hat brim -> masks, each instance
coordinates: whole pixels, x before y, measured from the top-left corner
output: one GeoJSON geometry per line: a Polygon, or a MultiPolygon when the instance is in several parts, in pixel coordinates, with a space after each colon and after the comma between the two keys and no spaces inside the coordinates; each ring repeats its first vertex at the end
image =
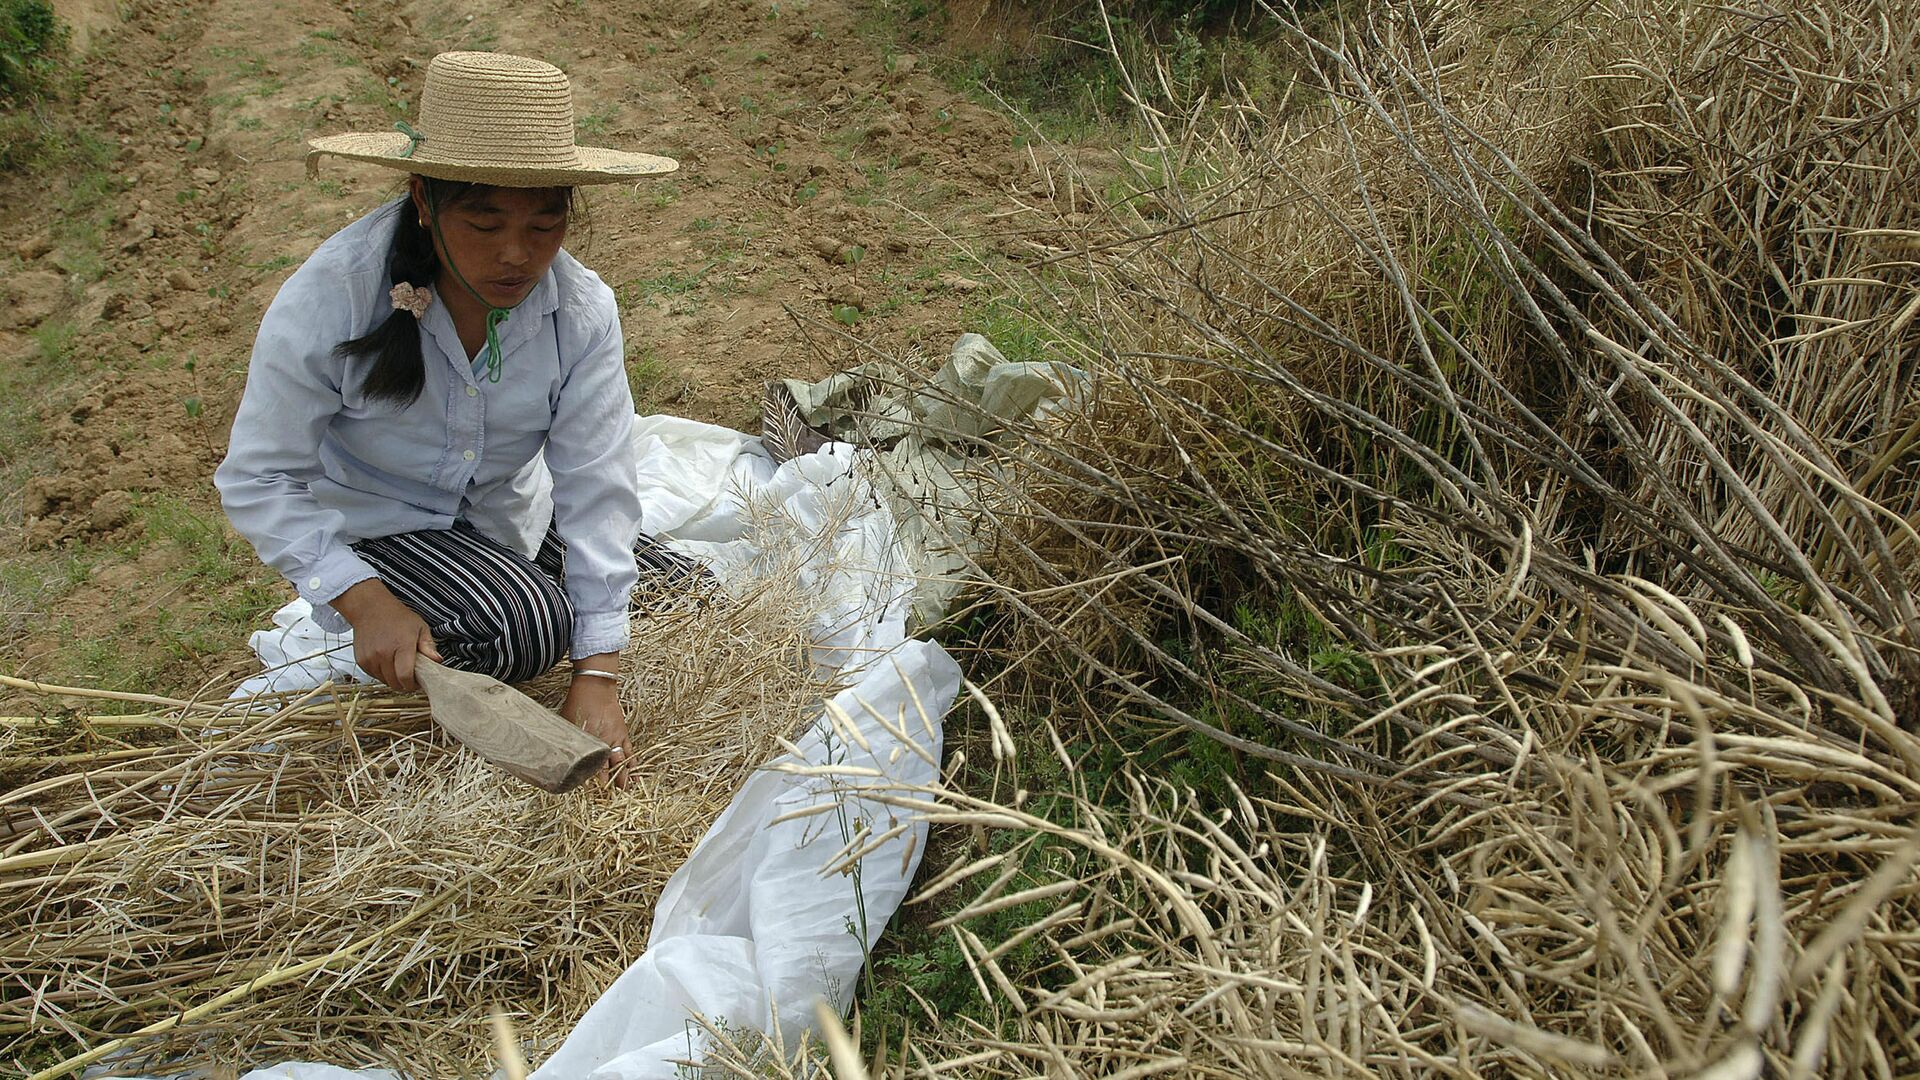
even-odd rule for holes
{"type": "Polygon", "coordinates": [[[436,161],[421,155],[405,156],[414,141],[403,132],[346,133],[309,140],[309,173],[322,154],[384,166],[438,179],[482,183],[504,187],[554,187],[614,183],[677,171],[679,162],[663,156],[583,146],[574,147],[577,163],[565,166],[495,162],[482,165],[436,161]]]}

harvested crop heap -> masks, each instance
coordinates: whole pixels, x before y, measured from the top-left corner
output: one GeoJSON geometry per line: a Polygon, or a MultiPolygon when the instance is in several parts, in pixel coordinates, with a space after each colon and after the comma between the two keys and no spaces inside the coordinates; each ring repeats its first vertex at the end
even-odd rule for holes
{"type": "Polygon", "coordinates": [[[1075,274],[1030,280],[1031,335],[1098,376],[1098,408],[1064,429],[1025,429],[997,515],[1002,645],[1061,738],[1028,737],[1009,806],[947,792],[953,819],[993,834],[932,882],[959,950],[986,1000],[969,1017],[950,992],[906,1059],[951,1063],[942,1076],[1920,1076],[1920,382],[1920,204],[1913,87],[1920,84],[1920,7],[1852,0],[1736,7],[1622,2],[1533,4],[1345,4],[1302,26],[1272,12],[1262,25],[1295,49],[1301,76],[1281,100],[1206,101],[1171,93],[1182,67],[1133,71],[1148,152],[1133,155],[1135,189],[1120,199],[1059,154],[1054,189],[1094,212],[1033,236],[1041,262],[1075,274]]]}
{"type": "MultiPolygon", "coordinates": [[[[460,1075],[484,1063],[489,1011],[506,1008],[531,1046],[551,1045],[644,947],[658,892],[744,778],[815,712],[826,691],[806,661],[806,616],[792,586],[767,585],[739,602],[686,595],[636,620],[624,687],[635,727],[634,787],[621,792],[596,782],[568,796],[550,796],[496,772],[434,730],[422,699],[366,690],[331,701],[292,699],[273,712],[169,701],[140,716],[52,715],[0,727],[0,1058],[42,1068],[90,1049],[122,1049],[179,1064],[310,1059],[405,1066],[408,1075],[460,1075]]],[[[562,676],[549,676],[533,695],[557,703],[562,676]]]]}

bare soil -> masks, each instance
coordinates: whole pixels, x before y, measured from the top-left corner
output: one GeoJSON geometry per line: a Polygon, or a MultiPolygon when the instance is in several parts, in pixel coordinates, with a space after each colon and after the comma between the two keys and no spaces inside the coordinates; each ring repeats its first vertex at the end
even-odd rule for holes
{"type": "Polygon", "coordinates": [[[397,192],[395,172],[330,160],[310,179],[303,161],[307,137],[349,130],[382,130],[408,115],[428,58],[443,49],[482,48],[545,57],[571,73],[583,142],[671,154],[683,163],[676,176],[588,191],[589,220],[568,245],[618,291],[639,407],[755,430],[762,384],[773,377],[816,377],[859,356],[837,330],[883,351],[943,353],[984,298],[981,263],[1012,249],[1021,208],[1047,192],[1012,123],[935,78],[925,58],[901,51],[881,14],[849,0],[556,0],[534,3],[367,0],[350,5],[292,5],[253,0],[138,0],[115,15],[110,4],[77,0],[61,6],[87,39],[83,99],[56,106],[58,118],[108,142],[105,166],[0,177],[0,350],[12,427],[0,540],[9,555],[0,670],[35,677],[182,689],[249,666],[243,633],[292,593],[226,530],[210,491],[260,315],[285,277],[325,237],[397,192]]]}

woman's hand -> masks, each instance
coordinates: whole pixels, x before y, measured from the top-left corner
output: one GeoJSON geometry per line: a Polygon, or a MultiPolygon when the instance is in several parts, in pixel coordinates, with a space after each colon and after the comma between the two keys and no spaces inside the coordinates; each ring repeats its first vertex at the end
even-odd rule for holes
{"type": "Polygon", "coordinates": [[[380,579],[370,578],[352,586],[329,603],[353,626],[355,662],[366,672],[390,687],[409,692],[419,690],[414,670],[416,656],[423,653],[435,661],[442,659],[435,646],[429,629],[419,615],[396,598],[380,579]]]}
{"type": "MultiPolygon", "coordinates": [[[[615,680],[591,676],[575,675],[560,710],[562,716],[612,747],[614,752],[609,758],[607,775],[615,787],[626,788],[631,784],[627,763],[631,751],[626,716],[619,695],[620,684],[615,680]]],[[[613,670],[613,664],[593,665],[596,669],[613,670]]]]}

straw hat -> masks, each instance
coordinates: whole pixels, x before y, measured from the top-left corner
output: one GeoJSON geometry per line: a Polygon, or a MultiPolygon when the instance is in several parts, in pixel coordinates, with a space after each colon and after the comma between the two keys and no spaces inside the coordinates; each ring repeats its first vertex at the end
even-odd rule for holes
{"type": "Polygon", "coordinates": [[[677,170],[679,163],[667,157],[576,145],[571,89],[565,73],[542,61],[512,55],[481,52],[450,52],[437,55],[429,64],[415,126],[399,124],[394,132],[359,132],[316,138],[309,142],[308,170],[314,173],[319,155],[331,155],[369,162],[434,178],[515,187],[545,187],[608,183],[677,170]]]}

